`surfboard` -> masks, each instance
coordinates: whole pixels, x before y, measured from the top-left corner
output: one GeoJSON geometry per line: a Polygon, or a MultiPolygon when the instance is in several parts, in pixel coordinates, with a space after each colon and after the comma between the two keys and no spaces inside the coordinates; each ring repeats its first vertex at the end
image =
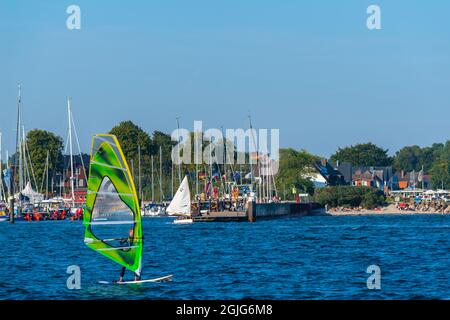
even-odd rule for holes
{"type": "Polygon", "coordinates": [[[152,283],[163,282],[172,281],[173,275],[169,275],[167,276],[166,276],[158,278],[150,279],[135,281],[129,281],[119,282],[115,281],[111,282],[107,281],[100,281],[97,283],[107,285],[115,284],[119,285],[136,284],[152,283]]]}

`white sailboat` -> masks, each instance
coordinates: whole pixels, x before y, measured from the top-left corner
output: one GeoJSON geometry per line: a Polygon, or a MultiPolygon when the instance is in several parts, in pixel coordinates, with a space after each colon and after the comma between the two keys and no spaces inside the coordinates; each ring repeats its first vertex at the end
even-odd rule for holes
{"type": "Polygon", "coordinates": [[[169,216],[178,216],[179,218],[173,222],[176,224],[185,224],[192,223],[193,221],[191,213],[191,199],[189,185],[187,176],[185,176],[178,189],[174,197],[168,207],[166,211],[169,216]]]}
{"type": "Polygon", "coordinates": [[[36,204],[42,202],[44,199],[44,195],[38,192],[33,189],[30,181],[28,181],[25,187],[17,196],[18,197],[21,195],[26,197],[28,198],[30,203],[32,204],[36,204]]]}

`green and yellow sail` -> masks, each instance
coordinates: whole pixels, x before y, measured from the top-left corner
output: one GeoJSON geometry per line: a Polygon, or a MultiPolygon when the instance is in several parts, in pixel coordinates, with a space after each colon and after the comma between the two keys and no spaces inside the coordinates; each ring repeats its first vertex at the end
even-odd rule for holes
{"type": "Polygon", "coordinates": [[[88,184],[88,191],[83,221],[85,228],[85,234],[84,241],[87,246],[119,264],[140,275],[143,246],[143,238],[140,209],[134,182],[124,155],[117,139],[114,135],[100,134],[94,136],[92,142],[88,184]],[[130,228],[134,230],[133,237],[129,237],[130,228]]]}

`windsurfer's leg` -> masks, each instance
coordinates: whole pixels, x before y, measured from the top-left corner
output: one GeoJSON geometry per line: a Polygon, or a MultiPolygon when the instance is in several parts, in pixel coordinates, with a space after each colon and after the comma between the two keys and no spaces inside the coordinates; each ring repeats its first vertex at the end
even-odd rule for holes
{"type": "Polygon", "coordinates": [[[120,274],[119,282],[123,282],[123,280],[126,269],[125,267],[122,267],[120,274]]]}

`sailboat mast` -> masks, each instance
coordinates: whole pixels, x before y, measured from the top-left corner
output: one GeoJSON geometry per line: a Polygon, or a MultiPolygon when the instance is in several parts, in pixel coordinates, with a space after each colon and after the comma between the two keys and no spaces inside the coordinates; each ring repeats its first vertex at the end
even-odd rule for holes
{"type": "MultiPolygon", "coordinates": [[[[251,154],[249,153],[250,170],[251,182],[252,187],[254,182],[254,176],[253,178],[254,173],[253,166],[253,162],[251,158],[251,154]]],[[[251,137],[252,143],[253,141],[252,129],[252,125],[251,116],[250,115],[248,116],[249,122],[249,126],[251,137]]],[[[251,151],[251,148],[250,149],[251,151]]]]}
{"type": "Polygon", "coordinates": [[[174,174],[173,161],[171,164],[171,196],[173,199],[174,193],[174,174]]]}
{"type": "MultiPolygon", "coordinates": [[[[251,182],[252,189],[253,188],[254,182],[254,171],[255,173],[253,161],[251,157],[251,152],[249,155],[250,168],[251,182]]],[[[255,148],[256,150],[256,148],[253,135],[253,129],[252,122],[250,114],[248,117],[249,121],[249,126],[251,137],[252,143],[255,148]]],[[[256,156],[258,161],[258,153],[256,156]]],[[[258,192],[258,197],[260,193],[261,192],[258,192]]],[[[256,190],[256,185],[255,187],[255,192],[256,190]]]]}
{"type": "Polygon", "coordinates": [[[71,102],[70,98],[67,99],[68,107],[68,112],[69,132],[69,142],[70,162],[70,168],[71,172],[70,179],[71,193],[72,203],[72,207],[75,207],[75,203],[74,182],[74,173],[73,154],[72,133],[72,124],[71,117],[72,119],[71,110],[71,102]]]}
{"type": "Polygon", "coordinates": [[[163,185],[162,181],[163,177],[162,172],[162,148],[160,145],[160,149],[159,151],[160,155],[159,168],[159,179],[160,197],[160,203],[164,202],[163,201],[163,185]]]}
{"type": "Polygon", "coordinates": [[[196,169],[196,196],[198,196],[199,192],[199,176],[198,178],[199,172],[199,165],[196,161],[195,171],[196,169]]]}
{"type": "Polygon", "coordinates": [[[23,170],[22,168],[23,176],[23,187],[25,188],[26,184],[27,185],[29,181],[31,186],[31,178],[28,166],[28,163],[26,155],[26,141],[25,128],[26,127],[22,126],[22,144],[21,142],[22,150],[22,164],[23,170]]]}
{"type": "Polygon", "coordinates": [[[142,206],[143,200],[142,185],[141,168],[141,148],[139,144],[138,147],[138,178],[139,190],[139,194],[141,206],[142,206]]]}
{"type": "MultiPolygon", "coordinates": [[[[6,169],[9,169],[10,179],[12,182],[11,173],[11,169],[9,159],[9,152],[10,151],[6,150],[6,169]]],[[[9,188],[11,188],[11,183],[10,181],[10,185],[6,185],[6,180],[5,183],[6,189],[4,190],[5,192],[5,201],[6,203],[9,196],[8,189],[9,188]]],[[[12,192],[10,189],[9,192],[12,192]]],[[[13,199],[12,195],[11,198],[13,199]]]]}
{"type": "Polygon", "coordinates": [[[239,167],[239,182],[241,183],[238,183],[242,185],[242,165],[240,162],[239,167]]]}
{"type": "MultiPolygon", "coordinates": [[[[261,169],[261,163],[259,157],[259,152],[256,140],[256,138],[254,135],[253,127],[251,118],[249,115],[249,121],[251,138],[252,138],[253,145],[256,155],[256,164],[258,171],[258,175],[259,179],[258,184],[258,194],[257,199],[258,197],[260,204],[263,199],[264,195],[264,186],[262,178],[261,169]]],[[[253,179],[253,175],[252,173],[252,177],[253,179]]]]}
{"type": "Polygon", "coordinates": [[[49,189],[48,191],[49,177],[49,150],[47,150],[46,167],[46,199],[49,199],[48,193],[49,189]]]}
{"type": "Polygon", "coordinates": [[[223,147],[223,171],[220,176],[221,185],[223,189],[222,191],[225,199],[225,194],[229,193],[228,192],[226,183],[227,171],[226,165],[227,161],[227,149],[223,126],[221,126],[222,137],[223,147]],[[225,176],[225,179],[222,177],[225,176]],[[224,183],[223,179],[224,180],[226,181],[224,183]]]}
{"type": "MultiPolygon", "coordinates": [[[[176,118],[177,126],[178,132],[177,130],[178,138],[178,146],[180,146],[181,139],[180,134],[179,117],[176,118]]],[[[181,179],[181,163],[180,158],[178,165],[178,174],[179,182],[181,185],[182,180],[181,179]]]]}
{"type": "Polygon", "coordinates": [[[209,142],[210,142],[209,146],[210,150],[209,148],[210,154],[209,152],[210,160],[210,200],[212,199],[213,191],[213,177],[212,160],[212,137],[211,136],[209,142]]]}
{"type": "Polygon", "coordinates": [[[14,223],[14,202],[15,189],[14,178],[16,174],[16,171],[17,167],[16,167],[18,159],[17,158],[19,149],[20,129],[20,120],[21,98],[21,86],[22,85],[18,84],[18,90],[17,113],[16,136],[16,149],[14,161],[10,168],[11,172],[10,183],[10,223],[14,223]]]}
{"type": "MultiPolygon", "coordinates": [[[[17,132],[18,136],[17,145],[18,153],[19,157],[18,162],[19,168],[18,166],[19,182],[19,190],[17,191],[21,192],[22,191],[24,187],[23,182],[23,158],[22,137],[21,131],[22,121],[21,100],[21,87],[19,84],[19,98],[18,113],[17,132]]],[[[19,197],[19,201],[21,205],[21,200],[19,197]]]]}
{"type": "Polygon", "coordinates": [[[64,179],[63,178],[63,174],[60,175],[59,184],[59,197],[62,198],[63,190],[63,183],[64,179]]]}
{"type": "Polygon", "coordinates": [[[151,195],[152,193],[151,200],[153,204],[155,202],[154,193],[154,158],[152,154],[151,159],[151,195]]]}
{"type": "MultiPolygon", "coordinates": [[[[267,183],[267,201],[270,202],[271,194],[271,178],[269,170],[270,170],[266,164],[267,183]]],[[[268,159],[269,163],[270,166],[270,159],[268,159]]]]}
{"type": "MultiPolygon", "coordinates": [[[[19,127],[19,132],[20,130],[19,137],[19,192],[23,190],[24,188],[24,176],[23,157],[23,139],[21,131],[21,127],[19,127]]],[[[20,120],[19,120],[20,122],[22,121],[20,120]]]]}

